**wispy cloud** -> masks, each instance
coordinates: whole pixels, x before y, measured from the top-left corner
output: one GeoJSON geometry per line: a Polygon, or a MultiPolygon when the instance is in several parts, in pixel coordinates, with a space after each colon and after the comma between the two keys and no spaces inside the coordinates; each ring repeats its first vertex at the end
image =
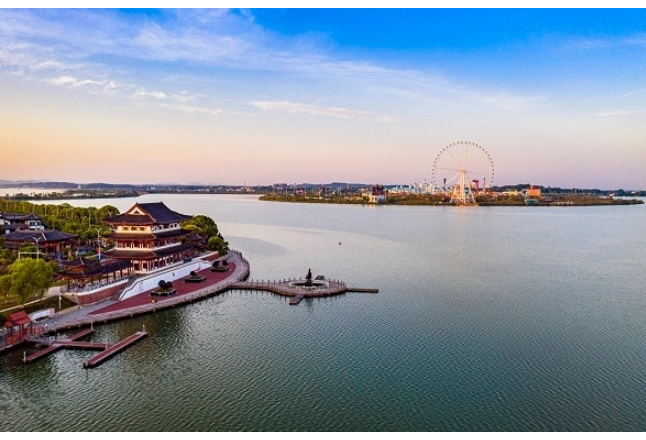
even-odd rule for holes
{"type": "Polygon", "coordinates": [[[646,47],[646,33],[641,33],[623,39],[621,43],[632,46],[646,47]]]}
{"type": "Polygon", "coordinates": [[[198,114],[215,116],[219,115],[222,111],[221,109],[205,107],[190,106],[181,104],[160,104],[158,108],[168,109],[181,112],[187,114],[194,115],[198,114]]]}
{"type": "Polygon", "coordinates": [[[141,88],[135,92],[135,96],[140,97],[152,97],[158,99],[163,99],[168,98],[166,94],[162,92],[151,92],[144,90],[146,89],[141,88]]]}
{"type": "MultiPolygon", "coordinates": [[[[459,79],[429,68],[421,69],[399,68],[356,56],[335,54],[328,44],[308,35],[284,36],[262,28],[248,11],[234,12],[223,10],[179,10],[161,12],[162,18],[142,15],[127,16],[116,11],[72,10],[13,10],[0,13],[0,40],[7,43],[0,50],[0,65],[4,62],[30,78],[93,93],[110,82],[76,78],[118,78],[119,89],[125,98],[173,99],[184,105],[215,94],[212,81],[220,74],[231,76],[245,71],[247,77],[260,74],[275,77],[280,85],[287,78],[298,78],[317,86],[338,90],[345,87],[359,97],[360,92],[419,101],[443,100],[451,102],[476,98],[484,105],[508,111],[519,111],[535,102],[535,98],[524,96],[505,89],[482,92],[477,84],[464,87],[459,79]],[[175,76],[196,79],[182,84],[183,92],[174,92],[175,85],[158,75],[152,83],[147,74],[150,68],[172,69],[175,76]],[[49,78],[54,68],[61,74],[56,79],[49,78]]],[[[339,107],[332,107],[277,101],[258,101],[254,106],[268,110],[350,119],[358,118],[391,122],[396,118],[339,107]]],[[[117,92],[114,81],[110,92],[117,92]]]]}
{"type": "Polygon", "coordinates": [[[317,116],[324,116],[335,117],[345,119],[366,119],[384,122],[393,122],[396,120],[390,116],[381,116],[370,112],[353,110],[337,107],[328,107],[324,106],[290,102],[286,101],[255,101],[250,104],[263,110],[280,111],[297,114],[307,114],[317,116]]]}
{"type": "Polygon", "coordinates": [[[58,77],[45,80],[45,82],[51,85],[65,87],[75,89],[79,88],[86,89],[91,93],[98,94],[112,95],[118,92],[118,85],[113,81],[103,80],[105,81],[99,81],[88,79],[80,80],[74,77],[64,75],[58,77]]]}
{"type": "Polygon", "coordinates": [[[612,117],[629,116],[642,114],[646,113],[645,111],[631,110],[620,110],[616,111],[613,111],[601,112],[597,114],[596,113],[596,117],[604,118],[608,117],[612,117]]]}
{"type": "Polygon", "coordinates": [[[617,37],[607,37],[603,38],[599,37],[579,37],[566,40],[561,47],[562,49],[569,50],[585,50],[614,49],[622,47],[646,47],[646,33],[637,33],[629,36],[617,37]]]}
{"type": "Polygon", "coordinates": [[[206,95],[205,94],[195,93],[189,93],[189,92],[185,90],[183,91],[182,91],[177,94],[172,95],[172,98],[178,101],[179,102],[186,103],[195,101],[202,98],[206,97],[206,95]]]}

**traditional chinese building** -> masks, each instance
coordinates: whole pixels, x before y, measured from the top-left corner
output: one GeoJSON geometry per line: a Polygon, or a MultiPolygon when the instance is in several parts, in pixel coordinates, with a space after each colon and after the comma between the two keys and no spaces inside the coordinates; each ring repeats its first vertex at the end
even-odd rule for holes
{"type": "Polygon", "coordinates": [[[23,230],[42,231],[45,229],[40,218],[36,215],[32,213],[27,214],[21,213],[8,213],[0,213],[0,227],[4,229],[4,233],[8,234],[12,232],[23,230]]]}
{"type": "Polygon", "coordinates": [[[72,261],[62,261],[63,270],[58,273],[59,277],[66,280],[67,285],[64,291],[67,298],[81,305],[87,304],[106,299],[123,287],[123,283],[127,282],[132,272],[132,263],[128,260],[104,259],[98,260],[81,257],[72,261]]]}
{"type": "Polygon", "coordinates": [[[18,230],[2,236],[5,240],[4,246],[18,253],[21,246],[25,244],[29,244],[35,246],[36,250],[35,254],[39,254],[44,257],[49,257],[61,260],[64,256],[64,251],[66,246],[75,244],[78,238],[77,235],[55,230],[34,231],[26,230],[18,230]]]}
{"type": "Polygon", "coordinates": [[[162,201],[158,203],[137,203],[124,213],[110,218],[103,219],[102,222],[111,227],[111,234],[103,238],[114,242],[115,246],[105,253],[107,257],[120,260],[126,259],[132,263],[135,273],[144,274],[185,260],[196,256],[197,250],[193,244],[186,242],[185,238],[190,235],[190,231],[181,228],[180,223],[193,217],[170,210],[162,201]]]}

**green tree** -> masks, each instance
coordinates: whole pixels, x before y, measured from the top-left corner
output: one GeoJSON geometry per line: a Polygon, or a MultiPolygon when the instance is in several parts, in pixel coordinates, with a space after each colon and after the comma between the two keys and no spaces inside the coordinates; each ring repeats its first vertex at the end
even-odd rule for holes
{"type": "Polygon", "coordinates": [[[9,273],[0,277],[0,293],[4,294],[8,294],[17,298],[18,302],[22,305],[31,300],[42,297],[53,283],[55,272],[52,266],[43,260],[37,259],[21,259],[14,262],[9,269],[9,273]]]}
{"type": "Polygon", "coordinates": [[[203,236],[207,239],[214,236],[220,236],[218,228],[216,224],[210,217],[203,215],[198,215],[180,224],[185,229],[195,232],[203,236]]]}
{"type": "Polygon", "coordinates": [[[219,255],[222,256],[227,254],[228,243],[220,236],[213,236],[208,239],[207,245],[207,249],[214,250],[218,251],[219,255]]]}

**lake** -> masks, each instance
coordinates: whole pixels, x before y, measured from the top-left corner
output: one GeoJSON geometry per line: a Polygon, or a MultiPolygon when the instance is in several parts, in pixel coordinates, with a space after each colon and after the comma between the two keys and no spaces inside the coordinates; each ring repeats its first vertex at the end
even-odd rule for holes
{"type": "Polygon", "coordinates": [[[97,327],[93,340],[113,342],[145,327],[150,336],[97,368],[86,371],[82,365],[90,352],[66,350],[32,364],[23,364],[21,349],[0,356],[0,431],[547,431],[646,431],[646,205],[578,207],[500,207],[376,206],[271,203],[247,195],[153,195],[135,198],[67,201],[76,206],[114,205],[123,212],[136,202],[165,202],[172,210],[191,215],[203,214],[213,218],[231,247],[240,250],[251,264],[251,278],[268,280],[320,275],[345,281],[350,286],[380,289],[378,294],[350,293],[337,297],[307,300],[291,307],[286,298],[263,292],[231,291],[184,307],[97,327]]]}

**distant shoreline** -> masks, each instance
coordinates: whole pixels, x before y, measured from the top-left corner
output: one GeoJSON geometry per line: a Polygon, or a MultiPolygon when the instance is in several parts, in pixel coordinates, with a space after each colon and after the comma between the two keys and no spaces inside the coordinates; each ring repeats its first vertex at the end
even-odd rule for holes
{"type": "MultiPolygon", "coordinates": [[[[266,194],[258,199],[262,201],[270,201],[282,203],[340,204],[378,206],[465,206],[449,202],[451,200],[446,198],[441,199],[437,196],[397,197],[391,197],[382,202],[376,203],[371,203],[365,198],[357,196],[330,199],[306,196],[282,195],[274,195],[266,194]]],[[[576,196],[571,195],[555,199],[526,199],[522,197],[495,199],[477,201],[473,206],[482,206],[486,207],[499,206],[528,207],[565,207],[588,206],[620,206],[645,204],[644,200],[636,199],[590,196],[586,195],[576,196]]]]}

